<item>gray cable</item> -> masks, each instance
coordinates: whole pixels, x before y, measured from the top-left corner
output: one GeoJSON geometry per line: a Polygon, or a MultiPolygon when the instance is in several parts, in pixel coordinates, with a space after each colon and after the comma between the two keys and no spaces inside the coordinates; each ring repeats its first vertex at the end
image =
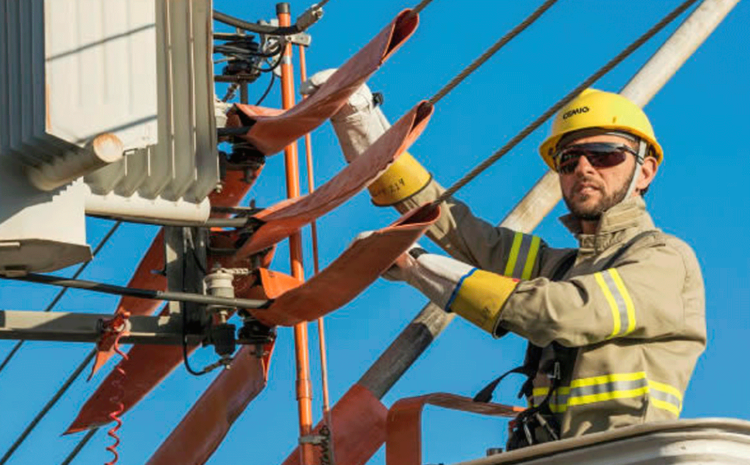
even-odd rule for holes
{"type": "Polygon", "coordinates": [[[633,52],[696,2],[698,0],[687,0],[666,16],[658,23],[635,41],[619,54],[590,77],[555,104],[501,148],[445,191],[433,204],[436,205],[446,200],[501,158],[560,109],[621,62],[633,52]]]}
{"type": "Polygon", "coordinates": [[[94,435],[98,432],[99,428],[95,428],[88,431],[86,435],[82,438],[76,446],[61,464],[62,465],[68,465],[75,459],[78,454],[87,444],[94,435]]]}
{"type": "MultiPolygon", "coordinates": [[[[121,221],[116,221],[91,254],[94,258],[115,233],[122,223],[121,221]]],[[[21,340],[16,343],[16,344],[0,365],[0,373],[5,368],[21,347],[25,341],[21,340]]],[[[44,310],[44,312],[50,312],[67,292],[68,288],[62,288],[50,303],[44,310]]],[[[86,268],[93,260],[82,264],[74,274],[71,279],[76,279],[86,268]]]]}
{"type": "Polygon", "coordinates": [[[411,10],[410,14],[413,15],[419,14],[422,10],[432,2],[432,0],[423,0],[411,10]]]}
{"type": "Polygon", "coordinates": [[[69,279],[51,275],[29,273],[22,276],[0,276],[1,279],[17,280],[64,287],[68,287],[121,296],[127,296],[142,299],[172,301],[243,308],[256,309],[266,307],[269,301],[264,300],[224,297],[185,292],[165,291],[126,287],[85,280],[69,279]]]}
{"type": "Polygon", "coordinates": [[[75,370],[68,378],[63,385],[39,412],[29,424],[6,452],[0,460],[0,465],[4,465],[37,425],[59,400],[65,393],[75,380],[79,377],[86,367],[94,358],[96,354],[96,349],[93,349],[79,365],[75,370]]]}
{"type": "Polygon", "coordinates": [[[491,47],[434,95],[428,102],[433,105],[443,98],[457,86],[467,77],[483,64],[504,46],[534,22],[558,0],[547,0],[528,17],[500,39],[491,47]]]}

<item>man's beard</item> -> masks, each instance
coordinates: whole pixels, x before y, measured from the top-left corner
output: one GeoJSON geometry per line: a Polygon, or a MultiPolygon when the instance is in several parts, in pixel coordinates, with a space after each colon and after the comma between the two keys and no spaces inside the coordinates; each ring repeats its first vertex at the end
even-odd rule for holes
{"type": "MultiPolygon", "coordinates": [[[[628,192],[631,183],[635,174],[635,170],[626,183],[625,183],[616,191],[611,195],[602,197],[600,201],[594,205],[589,207],[585,207],[573,204],[565,195],[564,200],[571,214],[580,220],[587,221],[596,221],[600,220],[603,213],[624,200],[628,192]]],[[[584,178],[579,182],[585,182],[588,180],[584,178]]],[[[582,199],[587,201],[587,195],[582,199]]]]}

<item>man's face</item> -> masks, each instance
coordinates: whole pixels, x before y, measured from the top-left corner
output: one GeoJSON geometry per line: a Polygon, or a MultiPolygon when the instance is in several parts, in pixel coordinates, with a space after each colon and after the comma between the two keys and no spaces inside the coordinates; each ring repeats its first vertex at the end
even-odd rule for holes
{"type": "MultiPolygon", "coordinates": [[[[635,156],[628,154],[624,162],[614,166],[594,168],[584,156],[580,157],[574,170],[570,173],[559,175],[564,200],[571,213],[582,220],[595,221],[599,219],[602,213],[623,200],[626,195],[634,174],[635,156]]],[[[627,145],[637,151],[638,143],[620,136],[608,134],[601,134],[572,140],[566,147],[586,143],[598,143],[607,142],[627,145]]]]}

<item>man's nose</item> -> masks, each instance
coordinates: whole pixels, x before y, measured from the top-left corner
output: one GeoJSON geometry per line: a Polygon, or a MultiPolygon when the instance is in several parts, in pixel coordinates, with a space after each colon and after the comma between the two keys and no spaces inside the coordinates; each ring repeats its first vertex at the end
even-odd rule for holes
{"type": "Polygon", "coordinates": [[[574,172],[577,176],[583,176],[592,172],[596,172],[594,168],[589,161],[586,156],[580,156],[576,162],[576,168],[574,172]]]}

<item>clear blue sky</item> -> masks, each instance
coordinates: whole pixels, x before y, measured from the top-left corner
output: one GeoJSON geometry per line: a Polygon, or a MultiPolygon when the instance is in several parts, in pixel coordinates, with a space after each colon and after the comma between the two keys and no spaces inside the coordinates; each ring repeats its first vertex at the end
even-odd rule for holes
{"type": "MultiPolygon", "coordinates": [[[[646,201],[658,227],[685,240],[695,249],[703,269],[707,292],[708,350],[700,360],[685,400],[684,417],[739,417],[750,421],[750,402],[742,395],[750,380],[744,357],[750,348],[750,256],[744,240],[750,236],[746,197],[750,155],[748,144],[750,93],[750,5],[743,1],[646,108],[665,153],[665,161],[646,201]]],[[[412,152],[446,185],[458,179],[678,4],[678,0],[633,0],[625,1],[563,0],[443,101],[412,152]]],[[[423,12],[419,29],[370,81],[372,88],[386,94],[385,113],[394,121],[421,99],[429,97],[502,34],[527,16],[541,1],[464,1],[436,0],[423,12]]],[[[362,374],[425,303],[425,299],[409,287],[380,280],[358,298],[326,319],[332,400],[338,399],[362,374]]],[[[520,363],[525,343],[514,335],[498,340],[457,319],[384,399],[386,406],[403,397],[441,390],[471,396],[495,375],[520,363]]],[[[297,422],[294,395],[294,363],[291,330],[281,329],[267,389],[245,410],[209,464],[279,464],[296,444],[297,422]]],[[[86,344],[28,343],[0,377],[0,454],[4,451],[90,349],[86,344]]],[[[214,377],[193,378],[181,367],[123,419],[121,463],[142,463],[149,457],[214,377]]],[[[331,0],[324,17],[311,31],[314,40],[307,54],[310,72],[340,65],[404,8],[416,3],[397,0],[366,2],[331,0]]],[[[459,194],[480,216],[497,223],[546,170],[535,150],[549,129],[546,125],[459,194]]],[[[486,448],[504,444],[506,422],[432,409],[425,415],[425,463],[449,463],[482,456],[486,448]]],[[[89,384],[80,379],[28,439],[10,463],[60,463],[82,435],[59,437],[110,368],[111,364],[89,384]]],[[[375,209],[364,192],[319,221],[322,266],[331,262],[359,232],[383,227],[397,217],[393,211],[375,209]]],[[[83,277],[124,285],[156,232],[156,228],[129,224],[122,228],[83,277]]],[[[317,184],[329,179],[345,165],[329,124],[313,132],[317,184]]],[[[57,289],[1,282],[0,308],[43,310],[57,289]]],[[[282,157],[272,157],[251,194],[262,207],[284,198],[282,157]]],[[[601,89],[617,91],[676,26],[672,26],[597,84],[601,89]]],[[[56,308],[61,311],[110,312],[118,299],[72,290],[56,308]]],[[[253,21],[274,16],[274,1],[235,2],[216,0],[216,9],[253,21]]],[[[555,219],[565,212],[562,204],[536,229],[552,246],[574,246],[574,240],[555,219]]],[[[103,448],[111,441],[100,431],[75,463],[100,463],[110,458],[103,448]]],[[[320,418],[320,388],[317,349],[312,351],[315,419],[320,418]]],[[[96,244],[111,223],[91,219],[88,224],[89,243],[96,244]]],[[[514,404],[519,379],[503,384],[496,400],[514,404]]],[[[281,244],[273,268],[288,271],[287,249],[281,244]]],[[[213,360],[212,350],[202,350],[194,357],[196,366],[213,360]]],[[[262,80],[250,88],[252,101],[266,88],[262,80]]],[[[293,1],[293,18],[309,5],[304,1],[293,1]]],[[[14,343],[0,340],[0,358],[5,356],[14,343]]],[[[280,105],[276,89],[265,102],[269,106],[280,105]]],[[[308,246],[305,266],[309,275],[313,270],[308,246]]],[[[315,326],[311,325],[311,347],[317,347],[315,326]]],[[[385,463],[382,448],[371,463],[385,463]]]]}

